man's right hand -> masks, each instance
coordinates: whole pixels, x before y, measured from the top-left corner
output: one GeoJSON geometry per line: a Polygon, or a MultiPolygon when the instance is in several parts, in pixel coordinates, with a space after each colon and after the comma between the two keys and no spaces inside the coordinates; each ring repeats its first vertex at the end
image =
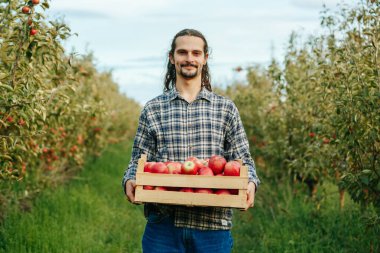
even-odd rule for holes
{"type": "Polygon", "coordinates": [[[135,180],[128,180],[125,186],[126,188],[126,194],[129,202],[134,203],[135,203],[135,192],[136,184],[135,180]]]}

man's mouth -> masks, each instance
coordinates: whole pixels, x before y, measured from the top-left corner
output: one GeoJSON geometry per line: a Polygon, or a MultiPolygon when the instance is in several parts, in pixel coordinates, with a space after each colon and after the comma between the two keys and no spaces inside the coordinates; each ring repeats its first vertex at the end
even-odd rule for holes
{"type": "Polygon", "coordinates": [[[197,66],[192,64],[188,64],[184,65],[181,65],[181,67],[186,68],[193,68],[191,67],[196,68],[197,68],[197,66]]]}

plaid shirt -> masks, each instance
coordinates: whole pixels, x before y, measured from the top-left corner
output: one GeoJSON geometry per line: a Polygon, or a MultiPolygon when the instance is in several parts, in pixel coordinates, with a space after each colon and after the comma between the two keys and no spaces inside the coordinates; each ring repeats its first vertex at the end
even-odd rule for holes
{"type": "MultiPolygon", "coordinates": [[[[208,158],[215,154],[224,156],[227,160],[242,159],[243,163],[248,166],[249,181],[254,182],[258,186],[260,182],[256,174],[255,164],[250,155],[248,143],[238,110],[232,101],[207,90],[203,88],[195,100],[189,103],[181,97],[175,88],[150,101],[145,105],[141,113],[132,152],[132,157],[127,170],[125,171],[122,183],[124,190],[126,181],[130,179],[135,180],[137,164],[141,154],[146,153],[148,161],[177,161],[184,162],[188,157],[193,156],[202,159],[208,158]]],[[[232,225],[232,209],[215,207],[194,207],[151,204],[146,204],[144,209],[154,208],[163,213],[169,213],[174,215],[175,226],[201,229],[205,230],[230,229],[232,225]]]]}

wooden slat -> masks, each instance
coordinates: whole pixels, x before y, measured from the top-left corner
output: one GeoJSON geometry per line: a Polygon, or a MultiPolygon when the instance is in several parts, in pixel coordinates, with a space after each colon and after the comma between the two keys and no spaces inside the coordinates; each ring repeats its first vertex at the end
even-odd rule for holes
{"type": "Polygon", "coordinates": [[[138,173],[143,173],[144,171],[144,166],[147,161],[147,156],[146,154],[142,154],[138,161],[138,165],[137,170],[138,173]]]}
{"type": "Polygon", "coordinates": [[[137,185],[142,185],[163,186],[174,187],[207,188],[235,189],[247,189],[247,185],[248,177],[221,176],[206,176],[192,175],[170,174],[142,173],[137,173],[136,182],[137,185]]]}
{"type": "MultiPolygon", "coordinates": [[[[246,180],[246,188],[244,189],[239,189],[239,193],[238,194],[244,202],[244,206],[246,206],[247,198],[247,189],[246,191],[248,184],[248,180],[246,180]]],[[[240,177],[243,177],[248,179],[248,167],[246,166],[242,166],[240,170],[240,177]]]]}
{"type": "Polygon", "coordinates": [[[245,208],[245,198],[243,199],[238,195],[221,195],[201,193],[194,193],[182,192],[168,191],[146,190],[136,190],[135,200],[141,202],[157,203],[170,204],[180,205],[197,206],[217,206],[224,207],[245,208]]]}
{"type": "MultiPolygon", "coordinates": [[[[147,160],[147,156],[146,154],[142,154],[138,161],[137,172],[137,174],[145,172],[144,171],[144,166],[147,160]]],[[[143,190],[143,186],[141,185],[137,185],[135,189],[135,192],[138,192],[143,190]]]]}

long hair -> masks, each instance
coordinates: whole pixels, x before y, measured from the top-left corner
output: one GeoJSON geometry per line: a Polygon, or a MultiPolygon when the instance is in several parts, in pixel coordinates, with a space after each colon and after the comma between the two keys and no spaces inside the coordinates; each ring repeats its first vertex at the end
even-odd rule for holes
{"type": "MultiPolygon", "coordinates": [[[[209,53],[209,49],[208,44],[205,38],[202,33],[196,30],[192,29],[184,29],[176,34],[173,39],[171,44],[171,48],[168,54],[174,58],[174,54],[176,46],[176,40],[178,37],[185,36],[191,36],[198,37],[202,39],[204,43],[204,48],[203,50],[205,55],[209,53]]],[[[164,87],[164,91],[168,91],[173,88],[175,87],[176,79],[176,74],[175,65],[170,62],[170,60],[168,60],[167,67],[167,71],[165,75],[164,87]]],[[[207,62],[206,63],[202,68],[201,77],[201,86],[206,88],[207,90],[212,91],[211,84],[211,78],[207,62]]]]}

